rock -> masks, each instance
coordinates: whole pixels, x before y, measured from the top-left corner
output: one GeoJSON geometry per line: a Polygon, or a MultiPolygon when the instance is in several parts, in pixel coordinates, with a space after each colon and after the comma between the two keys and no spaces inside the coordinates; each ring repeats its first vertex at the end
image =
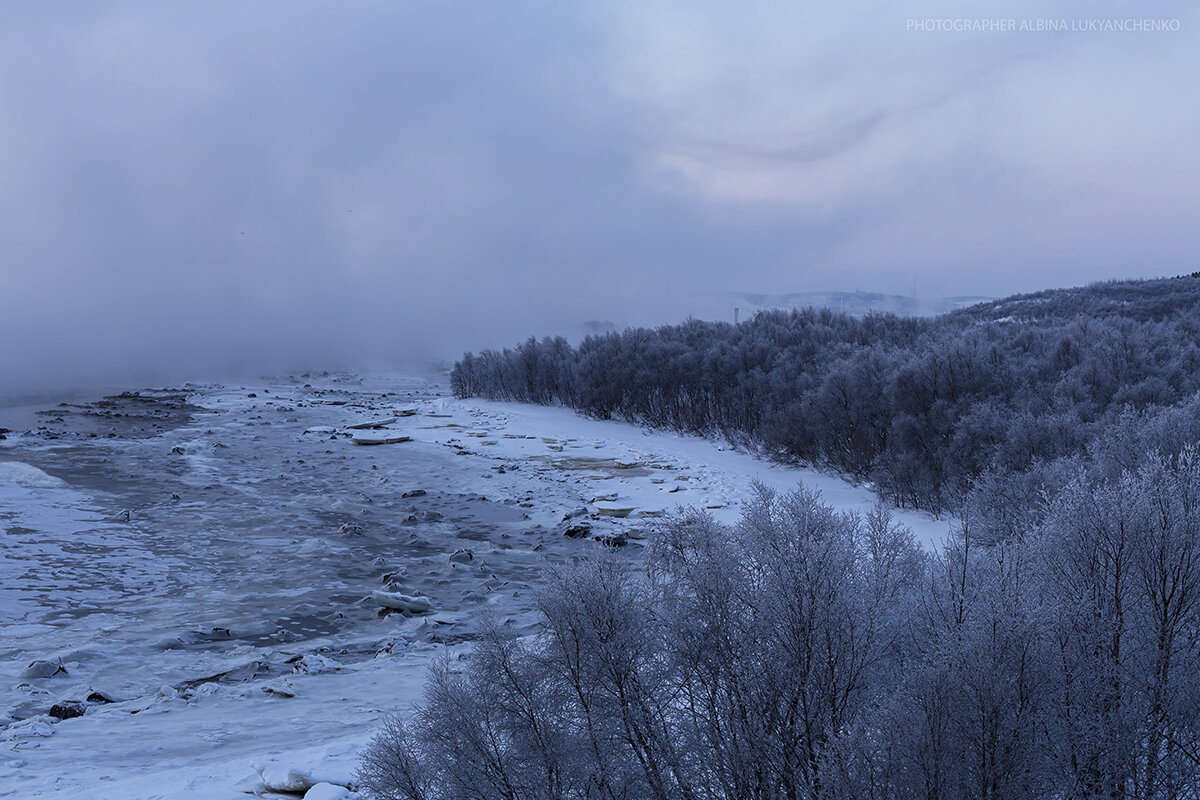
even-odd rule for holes
{"type": "Polygon", "coordinates": [[[563,535],[569,538],[585,538],[590,535],[591,531],[590,525],[584,524],[568,525],[563,531],[563,535]]]}
{"type": "Polygon", "coordinates": [[[468,563],[474,559],[473,551],[469,549],[459,549],[452,554],[449,559],[451,562],[458,563],[468,563]]]}
{"type": "Polygon", "coordinates": [[[60,661],[35,660],[28,665],[21,673],[21,677],[30,679],[55,677],[60,675],[64,676],[69,673],[60,661]]]}
{"type": "Polygon", "coordinates": [[[416,489],[403,492],[401,496],[403,498],[410,498],[417,497],[426,496],[427,492],[423,489],[416,489]]]}
{"type": "Polygon", "coordinates": [[[102,691],[94,690],[87,696],[86,700],[88,703],[107,704],[118,702],[116,698],[102,691]]]}
{"type": "Polygon", "coordinates": [[[183,455],[185,452],[183,446],[175,446],[171,448],[171,454],[179,455],[183,455]]]}
{"type": "Polygon", "coordinates": [[[55,719],[62,720],[84,716],[87,706],[83,701],[75,700],[67,700],[58,702],[52,706],[49,711],[49,715],[55,719]]]}

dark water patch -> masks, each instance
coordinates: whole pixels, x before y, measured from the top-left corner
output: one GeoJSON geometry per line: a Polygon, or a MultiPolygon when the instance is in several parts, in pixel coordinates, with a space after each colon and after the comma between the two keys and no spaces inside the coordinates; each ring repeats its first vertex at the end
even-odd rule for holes
{"type": "Polygon", "coordinates": [[[189,402],[187,393],[168,390],[147,390],[136,392],[124,392],[87,403],[61,403],[56,407],[36,412],[46,427],[35,433],[43,438],[80,436],[87,437],[111,437],[127,439],[141,438],[158,435],[192,423],[196,415],[214,412],[189,402]]]}

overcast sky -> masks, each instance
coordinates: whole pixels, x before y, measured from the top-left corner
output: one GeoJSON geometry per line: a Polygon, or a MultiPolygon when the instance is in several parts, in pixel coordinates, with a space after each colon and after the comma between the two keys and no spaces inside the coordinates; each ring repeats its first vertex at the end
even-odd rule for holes
{"type": "Polygon", "coordinates": [[[511,2],[89,2],[3,3],[0,50],[0,391],[67,382],[294,368],[401,356],[442,357],[600,318],[640,324],[706,314],[721,293],[860,289],[927,296],[1004,294],[1111,278],[1167,275],[1200,270],[1199,20],[1190,2],[1008,2],[986,11],[962,2],[511,2]],[[1179,23],[1174,31],[912,31],[913,20],[1124,21],[1145,14],[1179,23]]]}

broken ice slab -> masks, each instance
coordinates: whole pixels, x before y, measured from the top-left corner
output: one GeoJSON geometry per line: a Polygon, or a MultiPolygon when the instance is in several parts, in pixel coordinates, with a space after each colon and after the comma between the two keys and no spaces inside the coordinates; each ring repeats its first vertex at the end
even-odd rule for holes
{"type": "Polygon", "coordinates": [[[351,440],[354,444],[361,445],[376,445],[407,442],[411,440],[411,436],[399,434],[393,431],[360,431],[351,436],[351,440]]]}
{"type": "Polygon", "coordinates": [[[622,518],[627,517],[634,511],[634,507],[618,507],[603,505],[597,505],[596,510],[599,515],[622,518]]]}
{"type": "Polygon", "coordinates": [[[377,429],[385,427],[396,422],[398,418],[396,416],[373,420],[347,425],[346,428],[352,430],[362,430],[377,429]]]}
{"type": "Polygon", "coordinates": [[[413,613],[420,613],[430,610],[431,604],[429,597],[408,595],[396,592],[388,592],[380,590],[372,591],[371,596],[375,603],[385,608],[413,613]]]}

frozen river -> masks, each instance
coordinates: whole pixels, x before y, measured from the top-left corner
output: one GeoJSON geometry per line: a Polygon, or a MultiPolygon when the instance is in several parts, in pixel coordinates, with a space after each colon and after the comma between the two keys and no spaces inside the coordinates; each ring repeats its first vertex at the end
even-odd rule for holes
{"type": "MultiPolygon", "coordinates": [[[[587,554],[633,559],[661,514],[679,505],[695,505],[731,522],[753,479],[787,489],[801,480],[819,485],[829,503],[862,510],[873,502],[869,490],[809,471],[770,465],[713,442],[580,418],[568,410],[450,399],[440,378],[325,375],[226,385],[182,386],[54,407],[0,445],[0,796],[238,797],[261,786],[250,762],[272,759],[317,766],[344,781],[382,714],[418,700],[423,669],[434,652],[460,653],[470,642],[473,622],[486,607],[528,631],[537,576],[548,563],[587,554]],[[386,614],[371,597],[377,589],[429,598],[428,614],[386,614]],[[83,716],[56,722],[50,710],[80,700],[83,716]],[[580,539],[562,535],[567,514],[590,529],[580,539]],[[364,447],[353,440],[371,435],[410,440],[364,447]],[[614,549],[594,540],[616,535],[628,545],[614,549]],[[349,426],[385,422],[383,430],[364,432],[349,426]]],[[[903,518],[928,542],[943,536],[947,524],[913,516],[903,518]]]]}

